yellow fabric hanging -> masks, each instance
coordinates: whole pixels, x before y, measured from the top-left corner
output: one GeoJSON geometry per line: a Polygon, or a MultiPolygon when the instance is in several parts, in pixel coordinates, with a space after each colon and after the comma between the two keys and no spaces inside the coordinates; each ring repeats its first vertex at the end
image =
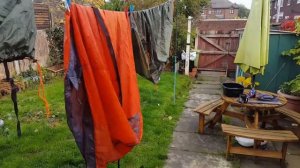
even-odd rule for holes
{"type": "Polygon", "coordinates": [[[270,0],[253,0],[250,14],[240,44],[234,63],[238,64],[244,72],[249,73],[255,75],[259,73],[264,74],[265,67],[268,63],[269,49],[269,42],[270,20],[270,0]]]}

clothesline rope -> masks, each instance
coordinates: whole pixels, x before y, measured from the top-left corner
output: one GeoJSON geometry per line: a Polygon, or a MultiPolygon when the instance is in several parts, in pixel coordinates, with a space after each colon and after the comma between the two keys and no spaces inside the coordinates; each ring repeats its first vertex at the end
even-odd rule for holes
{"type": "Polygon", "coordinates": [[[151,9],[157,8],[163,6],[168,3],[171,3],[177,0],[169,0],[165,2],[158,5],[154,6],[150,8],[145,9],[137,11],[133,11],[136,12],[144,11],[153,10],[151,9]]]}
{"type": "MultiPolygon", "coordinates": [[[[134,6],[130,5],[130,12],[134,12],[145,11],[151,10],[155,8],[157,8],[163,6],[168,3],[171,3],[175,1],[177,2],[177,0],[169,0],[161,4],[154,6],[150,8],[137,11],[134,11],[134,6]]],[[[69,12],[70,10],[71,4],[71,0],[65,0],[65,7],[69,12]]]]}

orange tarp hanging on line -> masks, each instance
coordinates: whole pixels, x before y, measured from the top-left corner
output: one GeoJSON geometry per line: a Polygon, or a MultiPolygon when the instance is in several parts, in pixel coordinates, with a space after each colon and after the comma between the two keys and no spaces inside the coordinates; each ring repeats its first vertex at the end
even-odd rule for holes
{"type": "MultiPolygon", "coordinates": [[[[95,157],[96,167],[105,167],[108,162],[116,161],[121,158],[140,142],[142,135],[142,119],[139,93],[135,69],[132,45],[130,25],[126,12],[117,12],[100,10],[100,18],[96,14],[96,9],[89,7],[73,4],[71,7],[70,12],[66,12],[65,43],[64,58],[66,79],[70,70],[72,53],[74,53],[78,59],[81,67],[84,85],[91,113],[93,126],[93,135],[89,135],[93,138],[94,153],[81,151],[85,157],[95,157]],[[104,27],[99,21],[103,20],[104,27]]],[[[69,117],[67,121],[72,122],[69,126],[72,131],[79,146],[83,143],[81,141],[83,135],[77,135],[85,131],[77,131],[74,125],[78,124],[69,117]]],[[[66,106],[72,106],[73,104],[66,101],[66,106]]],[[[77,115],[68,110],[67,113],[72,113],[72,115],[77,115]]]]}

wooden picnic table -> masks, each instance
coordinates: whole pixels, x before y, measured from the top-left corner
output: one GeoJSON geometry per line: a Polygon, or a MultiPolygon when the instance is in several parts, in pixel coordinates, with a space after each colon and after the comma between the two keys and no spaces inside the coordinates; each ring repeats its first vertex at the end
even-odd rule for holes
{"type": "MultiPolygon", "coordinates": [[[[259,124],[260,120],[264,123],[269,119],[274,120],[271,114],[264,115],[265,112],[274,111],[279,109],[287,103],[287,100],[283,97],[279,95],[272,93],[264,91],[257,91],[257,94],[261,94],[272,95],[277,97],[279,101],[273,104],[263,104],[255,99],[250,99],[251,103],[242,103],[238,102],[238,98],[233,98],[222,95],[224,103],[219,110],[211,123],[212,128],[222,117],[222,115],[226,115],[238,118],[244,121],[247,127],[247,128],[240,127],[222,124],[222,128],[223,132],[227,135],[227,145],[226,158],[230,154],[238,154],[258,157],[262,157],[275,158],[280,159],[281,165],[283,168],[285,165],[285,161],[287,149],[288,142],[297,142],[299,139],[293,132],[285,130],[265,130],[263,123],[262,130],[259,124]],[[254,143],[253,148],[238,147],[232,145],[232,137],[242,137],[247,138],[254,139],[254,143]],[[263,150],[258,148],[262,141],[282,142],[282,149],[278,151],[276,150],[263,150]],[[253,113],[254,117],[244,112],[238,112],[230,111],[227,109],[230,105],[249,109],[253,113]]],[[[244,93],[247,94],[251,90],[245,90],[244,93]]],[[[282,113],[289,113],[285,110],[281,110],[282,113]]]]}
{"type": "MultiPolygon", "coordinates": [[[[228,97],[224,95],[219,99],[200,104],[197,108],[193,111],[199,114],[199,133],[202,134],[204,133],[204,128],[206,124],[210,124],[211,129],[218,121],[222,121],[222,115],[225,115],[240,119],[245,122],[247,128],[243,127],[239,127],[230,125],[222,124],[222,130],[227,136],[227,143],[226,158],[228,158],[229,154],[238,154],[259,157],[263,157],[280,159],[282,167],[284,166],[286,157],[288,142],[296,142],[300,139],[291,131],[285,130],[266,130],[264,129],[266,121],[272,121],[272,126],[277,125],[277,119],[282,116],[270,113],[270,111],[275,111],[279,113],[284,114],[291,117],[296,121],[300,121],[300,115],[296,112],[291,111],[286,109],[282,107],[287,103],[287,100],[283,97],[279,95],[272,93],[264,91],[257,91],[258,97],[260,94],[267,95],[272,95],[277,97],[278,101],[273,101],[270,105],[270,102],[263,102],[256,99],[250,99],[248,103],[240,103],[237,98],[228,97]],[[240,147],[233,145],[232,140],[233,137],[240,137],[252,139],[254,140],[253,148],[240,147]],[[258,148],[262,141],[281,142],[282,146],[281,150],[265,150],[258,148]],[[250,113],[242,112],[231,111],[227,108],[231,105],[237,107],[245,108],[249,109],[250,113]],[[211,120],[205,122],[205,116],[209,116],[212,112],[216,113],[215,117],[211,120]],[[260,127],[259,122],[262,121],[262,127],[260,127]]],[[[244,93],[248,94],[250,90],[245,90],[244,93]]]]}
{"type": "MultiPolygon", "coordinates": [[[[215,124],[222,119],[222,115],[226,115],[237,118],[245,122],[246,126],[249,128],[254,128],[258,129],[259,127],[259,123],[262,119],[260,117],[259,113],[262,112],[273,110],[280,107],[284,106],[287,102],[286,98],[283,97],[274,93],[263,91],[261,91],[257,90],[257,95],[259,94],[263,94],[272,95],[277,97],[280,103],[281,104],[269,104],[255,103],[256,99],[250,99],[248,100],[253,102],[249,103],[242,103],[238,102],[238,98],[226,97],[228,96],[222,95],[222,99],[224,100],[224,104],[221,107],[219,111],[215,116],[210,125],[210,127],[214,127],[215,124]],[[252,111],[253,111],[254,115],[254,119],[253,119],[245,113],[230,111],[226,109],[231,105],[231,106],[247,108],[252,111]]],[[[245,90],[244,92],[245,94],[249,93],[250,90],[245,90]]]]}

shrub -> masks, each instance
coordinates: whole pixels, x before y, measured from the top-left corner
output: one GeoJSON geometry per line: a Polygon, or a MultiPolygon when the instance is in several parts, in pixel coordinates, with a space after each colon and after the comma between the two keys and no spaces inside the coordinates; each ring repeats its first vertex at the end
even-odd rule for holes
{"type": "MultiPolygon", "coordinates": [[[[294,80],[287,82],[286,82],[280,86],[280,90],[284,93],[291,95],[298,96],[300,96],[300,75],[298,75],[294,80]]],[[[293,57],[293,61],[294,59],[297,65],[298,64],[300,67],[300,40],[298,40],[294,48],[291,49],[283,52],[282,55],[285,56],[293,57]]],[[[295,21],[295,32],[300,33],[300,17],[299,19],[295,21]]]]}
{"type": "MultiPolygon", "coordinates": [[[[31,65],[29,65],[29,69],[25,71],[20,73],[19,75],[14,77],[17,81],[20,81],[26,85],[26,89],[28,87],[33,87],[39,84],[39,73],[35,70],[33,69],[31,65]]],[[[42,76],[44,84],[45,83],[47,83],[53,79],[53,78],[52,74],[47,71],[46,69],[42,69],[42,72],[43,76],[42,76]]]]}
{"type": "Polygon", "coordinates": [[[298,75],[294,80],[287,82],[286,82],[280,86],[280,88],[281,92],[282,92],[286,94],[297,96],[299,96],[300,98],[300,75],[298,75]]]}
{"type": "Polygon", "coordinates": [[[300,64],[300,40],[298,40],[294,48],[283,52],[282,55],[284,56],[288,56],[293,57],[293,58],[299,66],[300,64]]]}
{"type": "Polygon", "coordinates": [[[53,27],[55,28],[48,29],[46,32],[48,36],[47,39],[48,39],[50,52],[49,51],[50,65],[51,66],[63,64],[63,49],[64,37],[64,33],[63,28],[59,27],[53,27]]]}

